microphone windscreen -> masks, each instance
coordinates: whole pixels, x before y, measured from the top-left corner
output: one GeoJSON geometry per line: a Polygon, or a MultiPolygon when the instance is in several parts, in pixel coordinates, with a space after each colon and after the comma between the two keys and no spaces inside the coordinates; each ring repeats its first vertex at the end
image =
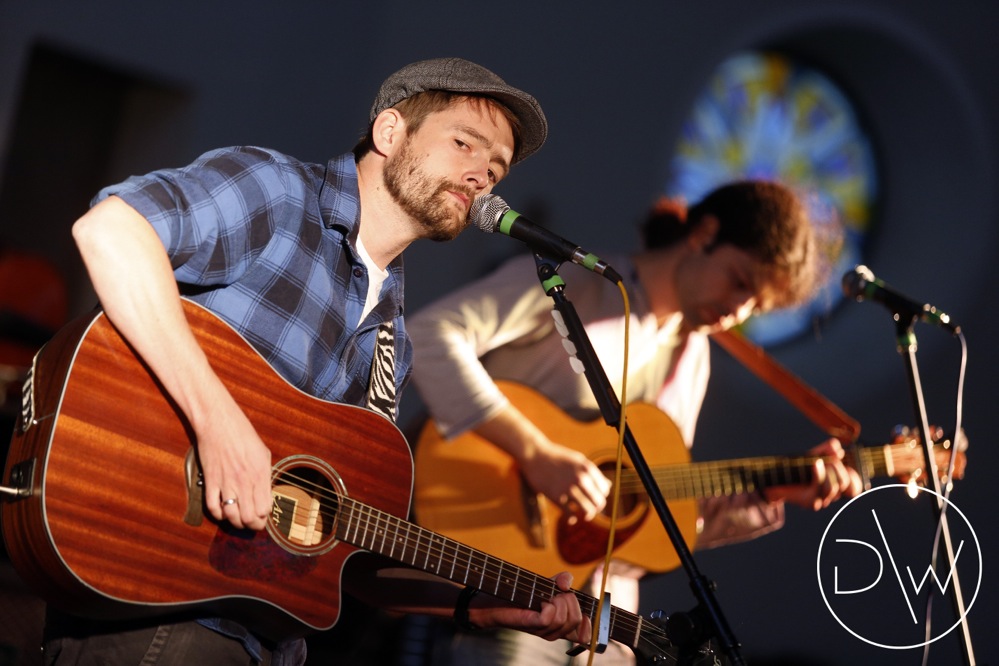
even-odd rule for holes
{"type": "Polygon", "coordinates": [[[847,297],[859,300],[864,296],[867,285],[873,282],[876,279],[870,269],[863,265],[858,265],[852,270],[845,273],[842,279],[842,286],[843,292],[847,297]]]}
{"type": "Polygon", "coordinates": [[[495,231],[502,216],[509,208],[502,198],[493,194],[487,194],[477,197],[474,201],[469,212],[469,222],[482,231],[490,234],[495,231]]]}

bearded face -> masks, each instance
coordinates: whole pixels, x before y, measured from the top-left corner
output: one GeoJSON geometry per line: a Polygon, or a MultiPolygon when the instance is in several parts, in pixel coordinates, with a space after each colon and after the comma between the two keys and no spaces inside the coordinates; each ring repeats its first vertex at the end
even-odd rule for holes
{"type": "Polygon", "coordinates": [[[466,194],[471,202],[475,195],[474,189],[450,181],[445,177],[435,176],[427,172],[423,164],[414,153],[411,137],[406,137],[400,149],[386,161],[384,176],[387,191],[404,212],[419,223],[426,232],[426,238],[436,241],[448,241],[457,237],[469,224],[468,213],[449,192],[460,192],[466,194]]]}

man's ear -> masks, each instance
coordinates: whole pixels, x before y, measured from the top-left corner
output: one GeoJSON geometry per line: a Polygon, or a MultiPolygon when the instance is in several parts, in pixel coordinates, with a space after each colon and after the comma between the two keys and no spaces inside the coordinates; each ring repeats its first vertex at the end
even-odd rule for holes
{"type": "Polygon", "coordinates": [[[388,156],[401,145],[402,141],[405,137],[407,132],[406,122],[402,115],[394,108],[388,108],[379,113],[373,122],[372,129],[372,141],[375,151],[384,156],[388,156]]]}
{"type": "Polygon", "coordinates": [[[698,250],[704,250],[713,247],[717,237],[720,225],[718,218],[712,214],[705,214],[698,220],[688,234],[688,240],[698,250]]]}

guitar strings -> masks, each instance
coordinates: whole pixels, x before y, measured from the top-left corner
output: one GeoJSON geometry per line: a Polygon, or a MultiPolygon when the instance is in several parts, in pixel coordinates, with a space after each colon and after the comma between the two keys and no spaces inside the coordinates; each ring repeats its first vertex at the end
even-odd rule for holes
{"type": "MultiPolygon", "coordinates": [[[[325,487],[297,476],[285,474],[281,480],[285,481],[290,477],[295,479],[298,483],[288,484],[308,492],[311,491],[322,499],[320,514],[329,520],[331,525],[339,525],[338,536],[346,542],[385,554],[386,549],[385,544],[390,523],[396,523],[396,537],[393,541],[393,552],[399,533],[399,526],[405,526],[407,532],[418,531],[413,552],[414,557],[410,564],[417,566],[416,555],[423,554],[428,557],[435,554],[457,556],[463,546],[459,543],[356,501],[351,498],[337,495],[329,496],[325,487]],[[353,514],[359,515],[363,520],[365,535],[371,537],[370,546],[364,538],[351,538],[347,533],[351,522],[337,520],[344,511],[332,510],[325,508],[338,502],[353,514]],[[375,541],[380,535],[382,540],[381,549],[375,549],[375,541]],[[423,547],[423,536],[428,536],[428,547],[423,547]]],[[[500,582],[498,575],[492,571],[484,558],[482,571],[480,575],[483,579],[489,574],[494,582],[500,582]]],[[[473,573],[472,558],[466,557],[469,563],[463,583],[468,584],[469,574],[473,573]]],[[[554,594],[555,587],[553,582],[538,578],[547,582],[549,594],[554,594]]],[[[403,554],[399,559],[405,563],[405,554],[410,551],[403,543],[403,554]]],[[[526,584],[516,588],[522,592],[528,590],[526,584]]],[[[474,555],[476,551],[465,546],[469,555],[474,555]]],[[[483,554],[483,557],[503,562],[497,558],[483,554]]],[[[506,564],[511,569],[515,569],[514,565],[506,564]]],[[[440,573],[439,566],[434,573],[440,573]]],[[[536,585],[530,590],[536,590],[536,585]]]]}
{"type": "MultiPolygon", "coordinates": [[[[531,608],[536,608],[534,601],[538,595],[539,587],[545,601],[551,599],[558,591],[553,581],[524,570],[492,556],[472,549],[459,543],[382,513],[373,510],[363,504],[353,503],[370,517],[374,516],[375,526],[387,518],[389,522],[405,525],[407,532],[415,531],[428,537],[427,548],[421,547],[422,539],[418,538],[415,552],[427,555],[428,561],[432,555],[445,556],[453,562],[459,557],[468,562],[464,583],[469,584],[469,574],[479,575],[479,589],[498,597],[505,598],[499,594],[501,584],[505,581],[509,587],[511,574],[503,570],[512,571],[514,594],[509,600],[517,602],[517,592],[521,595],[521,604],[531,608]],[[492,592],[486,581],[495,585],[492,592]]],[[[610,624],[616,629],[623,629],[636,639],[640,636],[639,631],[645,628],[640,617],[612,607],[610,624]]],[[[578,591],[573,590],[583,610],[591,619],[595,618],[599,606],[595,599],[578,591]]],[[[441,575],[440,567],[433,569],[424,565],[424,569],[441,575]]],[[[380,552],[385,553],[384,542],[388,534],[382,532],[383,547],[380,552]]],[[[371,549],[374,549],[376,535],[372,535],[371,549]]],[[[660,630],[660,640],[665,640],[665,634],[660,630]]],[[[452,579],[456,567],[452,566],[452,579]]],[[[653,626],[647,629],[656,633],[653,626]]]]}
{"type": "MultiPolygon", "coordinates": [[[[278,484],[295,487],[320,500],[320,514],[336,527],[336,536],[347,543],[391,557],[399,561],[457,582],[460,578],[454,572],[464,570],[463,584],[479,577],[478,589],[505,600],[499,593],[502,583],[514,591],[508,600],[535,610],[539,608],[537,598],[544,595],[541,601],[549,601],[559,591],[554,581],[497,558],[347,497],[332,493],[323,485],[283,470],[277,478],[278,484]],[[440,565],[443,558],[452,562],[450,574],[443,573],[440,565]],[[353,520],[338,520],[347,510],[353,520]],[[422,566],[417,563],[418,556],[425,556],[422,566]],[[412,532],[416,532],[415,545],[409,546],[413,541],[412,532]],[[492,583],[494,592],[490,592],[486,582],[492,583]],[[436,569],[430,563],[432,558],[437,561],[436,569]],[[401,546],[400,555],[395,554],[397,546],[401,546]],[[354,538],[349,536],[353,524],[354,538]],[[407,561],[406,555],[411,553],[413,557],[407,561]],[[459,566],[459,560],[468,563],[459,566]]],[[[611,607],[611,626],[653,646],[668,642],[665,630],[635,614],[611,607]]],[[[584,613],[594,619],[598,606],[597,599],[573,589],[584,613]]]]}
{"type": "MultiPolygon", "coordinates": [[[[327,487],[294,474],[282,472],[278,479],[306,492],[320,500],[320,514],[329,520],[331,525],[340,525],[337,511],[327,509],[333,503],[340,502],[352,507],[352,513],[360,507],[368,525],[384,525],[384,530],[381,535],[383,553],[390,525],[396,526],[391,550],[396,548],[400,534],[399,526],[405,526],[407,534],[415,528],[418,532],[411,564],[416,567],[417,556],[425,556],[424,570],[441,575],[439,559],[445,557],[452,559],[460,557],[469,563],[465,568],[465,583],[473,573],[480,577],[480,586],[488,593],[486,581],[493,583],[496,597],[505,577],[504,572],[518,572],[512,587],[511,602],[526,598],[530,601],[519,603],[530,607],[539,594],[547,595],[544,600],[550,599],[558,591],[553,582],[486,554],[479,554],[479,568],[474,567],[476,551],[466,546],[349,499],[345,500],[335,493],[331,495],[327,487]],[[436,570],[427,564],[435,555],[439,561],[436,570]]],[[[638,616],[615,608],[611,612],[611,625],[628,633],[653,646],[669,641],[662,629],[638,616]]],[[[717,475],[741,463],[745,467],[766,467],[776,462],[811,466],[820,457],[800,457],[787,459],[774,458],[737,460],[724,463],[695,463],[697,467],[717,475]]],[[[659,468],[656,472],[657,482],[668,484],[686,476],[680,469],[659,468]]],[[[888,470],[884,457],[874,457],[874,451],[864,447],[861,451],[863,462],[881,470],[888,470]]],[[[582,608],[592,620],[595,616],[597,600],[574,590],[582,608]]],[[[622,481],[622,487],[634,491],[644,491],[633,472],[625,472],[626,481],[622,481]]],[[[903,443],[883,447],[887,452],[908,451],[911,447],[903,443]]],[[[368,530],[373,547],[379,535],[368,530]]],[[[403,542],[401,561],[410,550],[403,542]]],[[[449,578],[456,581],[454,564],[449,578]]],[[[366,547],[363,536],[357,546],[366,547]]]]}
{"type": "MultiPolygon", "coordinates": [[[[464,584],[478,575],[478,587],[489,594],[534,609],[538,609],[537,600],[548,601],[559,591],[553,581],[481,552],[347,497],[342,497],[325,486],[286,471],[279,473],[278,481],[298,488],[320,501],[320,514],[336,526],[337,536],[347,543],[395,557],[396,546],[402,546],[397,560],[406,563],[406,555],[412,553],[410,565],[455,581],[459,579],[454,572],[464,570],[464,584]],[[336,510],[336,504],[349,508],[351,515],[358,517],[353,540],[348,537],[350,522],[337,520],[342,512],[336,510]],[[446,575],[440,570],[443,558],[452,561],[451,571],[446,575]],[[512,592],[509,598],[499,593],[504,583],[512,592]],[[417,535],[414,547],[408,548],[414,530],[417,535]],[[422,568],[417,565],[418,555],[424,557],[422,568]],[[364,523],[365,527],[360,538],[356,536],[364,523]],[[437,563],[436,569],[430,563],[433,558],[437,563]],[[468,563],[459,567],[458,559],[468,563]],[[391,544],[391,550],[386,550],[386,543],[391,544]],[[375,548],[380,537],[380,549],[375,548]],[[493,585],[491,593],[487,581],[493,585]]],[[[663,628],[637,615],[612,607],[610,617],[612,632],[616,639],[636,649],[640,645],[662,657],[674,657],[662,651],[671,644],[663,628]],[[624,641],[620,632],[628,632],[624,641]]],[[[821,457],[748,459],[715,463],[696,463],[698,468],[716,476],[733,469],[736,464],[760,473],[776,463],[786,466],[810,466],[821,457]]],[[[592,621],[598,616],[597,599],[572,589],[579,602],[581,609],[592,621]]],[[[664,483],[687,476],[679,469],[660,468],[656,473],[657,482],[664,483]]],[[[862,461],[880,469],[887,469],[886,458],[874,458],[872,450],[860,449],[862,461]]],[[[620,485],[635,490],[636,477],[629,469],[620,485]]],[[[886,453],[910,448],[905,444],[883,446],[886,453]]]]}
{"type": "MultiPolygon", "coordinates": [[[[715,494],[707,489],[719,489],[724,493],[752,492],[762,485],[774,485],[779,481],[799,482],[807,480],[811,467],[820,457],[782,458],[772,457],[718,462],[693,463],[688,470],[663,468],[653,471],[657,480],[679,496],[701,496],[715,494]]],[[[630,474],[629,481],[637,481],[636,475],[630,474]]],[[[639,485],[633,484],[632,490],[639,485]]]]}
{"type": "MultiPolygon", "coordinates": [[[[802,456],[788,457],[772,456],[768,457],[735,459],[718,462],[704,462],[659,466],[653,469],[653,474],[667,499],[684,499],[755,491],[761,486],[809,482],[812,468],[818,460],[832,460],[826,456],[802,456]]],[[[909,442],[873,447],[860,448],[860,462],[869,472],[869,476],[895,476],[887,462],[911,455],[913,448],[909,442]]],[[[644,493],[644,487],[634,471],[630,469],[622,472],[622,492],[644,493]]]]}

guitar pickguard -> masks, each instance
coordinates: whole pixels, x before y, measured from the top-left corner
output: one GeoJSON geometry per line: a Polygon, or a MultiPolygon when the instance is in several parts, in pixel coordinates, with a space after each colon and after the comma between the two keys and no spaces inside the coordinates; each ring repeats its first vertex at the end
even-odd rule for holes
{"type": "Polygon", "coordinates": [[[265,532],[258,532],[250,530],[238,530],[227,523],[219,527],[209,548],[208,557],[210,565],[222,576],[235,579],[251,579],[259,581],[276,582],[300,578],[309,575],[316,567],[318,563],[314,558],[296,555],[281,547],[265,532]]]}

